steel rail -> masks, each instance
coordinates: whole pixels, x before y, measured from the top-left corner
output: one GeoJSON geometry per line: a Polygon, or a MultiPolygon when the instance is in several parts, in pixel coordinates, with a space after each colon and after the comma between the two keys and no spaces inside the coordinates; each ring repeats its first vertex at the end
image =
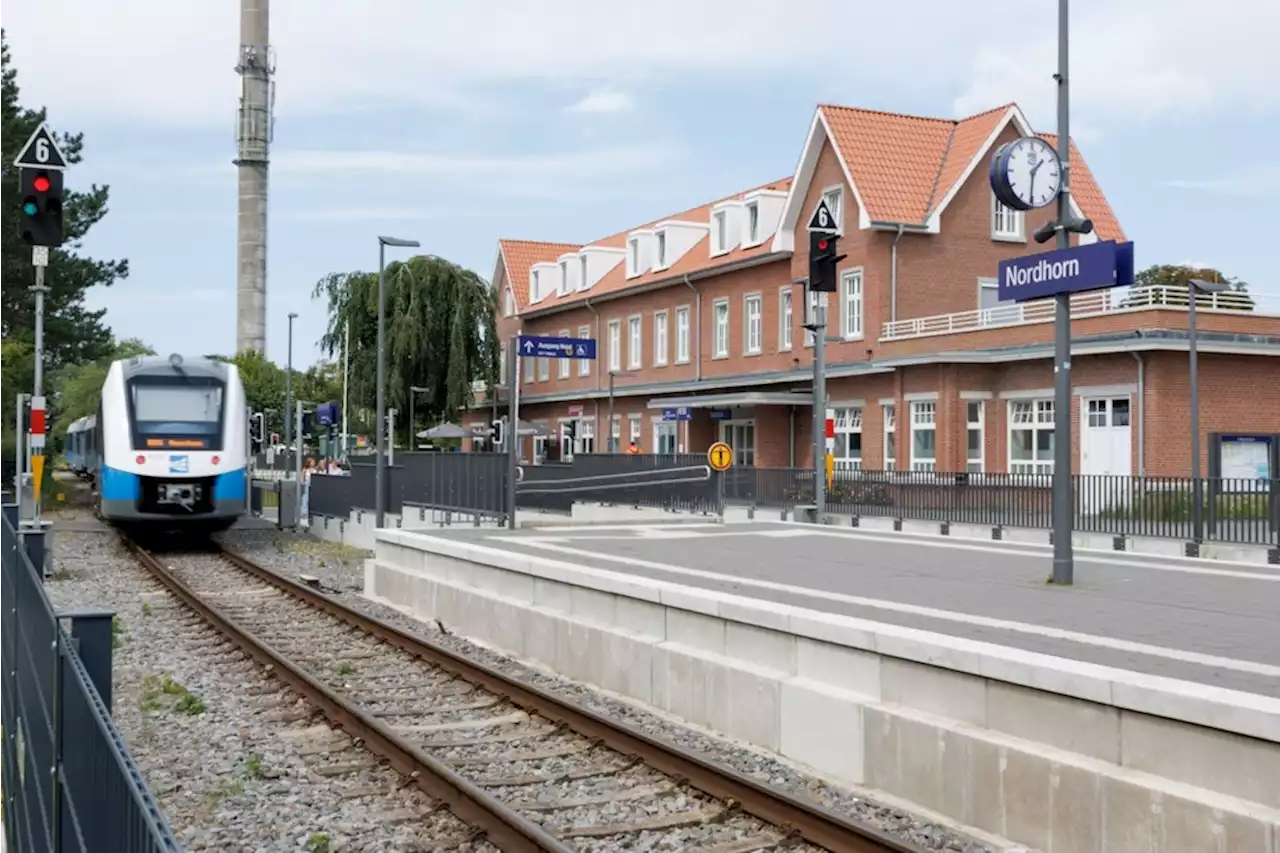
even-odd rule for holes
{"type": "MultiPolygon", "coordinates": [[[[419,748],[401,739],[392,729],[341,696],[245,630],[177,578],[156,556],[126,536],[124,542],[142,564],[183,602],[242,649],[322,711],[325,717],[374,753],[386,759],[396,771],[409,778],[430,797],[443,803],[458,819],[482,832],[485,838],[500,849],[514,853],[570,853],[571,848],[419,748]]],[[[224,555],[239,567],[280,588],[293,592],[259,570],[247,569],[246,563],[224,551],[224,555]]]]}
{"type": "Polygon", "coordinates": [[[222,548],[221,554],[237,567],[327,613],[399,649],[505,699],[529,713],[540,715],[629,757],[638,758],[647,765],[777,827],[789,835],[838,853],[925,853],[923,848],[896,839],[879,829],[841,815],[832,809],[766,786],[733,768],[711,761],[671,743],[646,734],[429,641],[410,634],[379,619],[357,611],[308,586],[283,577],[234,552],[222,548]]]}

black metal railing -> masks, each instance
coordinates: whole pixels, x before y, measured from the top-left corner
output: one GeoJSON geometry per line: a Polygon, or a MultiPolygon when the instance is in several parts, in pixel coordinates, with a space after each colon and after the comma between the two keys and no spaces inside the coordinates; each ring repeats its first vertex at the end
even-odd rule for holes
{"type": "Polygon", "coordinates": [[[704,454],[577,454],[570,463],[555,463],[522,467],[516,490],[517,508],[569,513],[574,502],[643,507],[719,515],[722,509],[719,476],[710,469],[704,454]]]}
{"type": "MultiPolygon", "coordinates": [[[[18,535],[15,505],[3,506],[3,655],[4,680],[3,725],[3,819],[6,848],[14,853],[67,853],[108,850],[147,853],[180,849],[109,714],[110,664],[95,677],[108,698],[104,699],[75,643],[89,640],[74,628],[71,636],[63,628],[47,596],[31,553],[44,548],[40,533],[18,535]]],[[[110,615],[93,648],[84,648],[83,654],[96,652],[97,664],[110,649],[110,615]]]]}

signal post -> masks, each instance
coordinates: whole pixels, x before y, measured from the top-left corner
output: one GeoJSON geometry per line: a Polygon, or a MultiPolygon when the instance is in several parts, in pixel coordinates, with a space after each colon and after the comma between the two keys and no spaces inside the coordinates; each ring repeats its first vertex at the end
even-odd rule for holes
{"type": "Polygon", "coordinates": [[[836,291],[838,286],[837,264],[846,257],[837,253],[840,227],[826,202],[823,198],[818,204],[807,227],[810,239],[809,252],[809,274],[806,284],[806,305],[812,305],[812,314],[803,327],[814,334],[813,391],[812,412],[813,460],[815,515],[815,522],[820,523],[825,512],[825,493],[832,464],[830,444],[827,439],[828,421],[825,381],[826,312],[825,295],[836,291]]]}
{"type": "MultiPolygon", "coordinates": [[[[34,269],[35,322],[34,337],[34,378],[29,431],[30,467],[33,476],[34,520],[39,522],[46,425],[46,402],[43,392],[43,317],[46,273],[51,249],[62,245],[65,240],[63,217],[63,182],[67,160],[46,123],[40,123],[13,162],[20,170],[21,215],[19,220],[21,240],[32,247],[32,262],[34,269]]],[[[17,484],[18,500],[21,501],[21,484],[17,484]]]]}

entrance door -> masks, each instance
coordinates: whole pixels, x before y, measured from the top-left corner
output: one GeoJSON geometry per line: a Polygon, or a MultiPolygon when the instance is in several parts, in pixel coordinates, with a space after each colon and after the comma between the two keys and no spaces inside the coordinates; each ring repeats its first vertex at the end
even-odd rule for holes
{"type": "Polygon", "coordinates": [[[740,420],[738,421],[722,421],[720,427],[720,440],[728,444],[733,449],[733,466],[754,467],[755,455],[755,420],[740,420]]]}
{"type": "Polygon", "coordinates": [[[1099,512],[1105,509],[1126,506],[1129,500],[1129,478],[1132,474],[1130,399],[1126,397],[1083,398],[1081,404],[1081,455],[1080,470],[1085,476],[1080,485],[1081,501],[1087,512],[1099,512]]]}

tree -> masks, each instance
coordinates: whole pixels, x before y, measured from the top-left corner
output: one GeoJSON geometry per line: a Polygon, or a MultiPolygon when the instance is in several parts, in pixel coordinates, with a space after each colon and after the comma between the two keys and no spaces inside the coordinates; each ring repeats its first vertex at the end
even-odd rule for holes
{"type": "MultiPolygon", "coordinates": [[[[1122,304],[1125,308],[1164,305],[1187,308],[1189,302],[1187,293],[1190,279],[1227,283],[1228,289],[1214,297],[1213,307],[1224,310],[1253,311],[1256,304],[1248,294],[1248,284],[1240,279],[1232,278],[1213,268],[1199,268],[1183,265],[1154,265],[1141,271],[1135,275],[1134,289],[1125,298],[1122,304]]],[[[1204,307],[1206,297],[1202,296],[1197,302],[1197,307],[1204,307]]]]}
{"type": "MultiPolygon", "coordinates": [[[[416,394],[413,407],[418,424],[457,417],[473,400],[472,382],[483,381],[491,394],[498,377],[499,347],[495,330],[496,298],[488,283],[475,273],[437,256],[416,256],[405,262],[394,262],[386,268],[386,330],[387,406],[403,414],[397,420],[407,432],[413,428],[407,422],[411,384],[428,390],[416,394]]],[[[377,273],[352,272],[327,275],[316,284],[312,297],[328,299],[328,328],[320,343],[327,355],[340,357],[348,325],[350,329],[349,392],[351,408],[376,408],[377,273]]]]}
{"type": "Polygon", "coordinates": [[[101,391],[111,364],[115,360],[131,358],[138,355],[155,355],[154,350],[138,339],[127,339],[113,345],[111,353],[93,362],[66,364],[53,376],[50,385],[53,399],[52,406],[55,419],[53,435],[60,446],[70,424],[80,418],[97,412],[101,391]]]}
{"type": "Polygon", "coordinates": [[[253,412],[263,412],[265,433],[277,432],[283,434],[283,414],[285,406],[285,371],[258,351],[248,350],[232,357],[222,356],[210,356],[215,359],[233,364],[238,368],[248,407],[253,412]]]}
{"type": "MultiPolygon", "coordinates": [[[[110,353],[114,342],[103,321],[104,311],[91,311],[84,306],[84,296],[94,286],[107,286],[128,274],[127,261],[100,261],[78,255],[85,234],[107,214],[108,187],[93,185],[85,192],[64,192],[64,220],[67,243],[51,252],[45,281],[49,289],[44,302],[44,337],[46,373],[51,375],[67,363],[96,361],[110,353]]],[[[11,164],[33,131],[46,117],[45,109],[27,109],[20,105],[16,69],[12,66],[7,39],[0,30],[0,65],[2,69],[2,166],[3,205],[0,238],[2,273],[0,277],[0,323],[5,341],[34,341],[34,301],[29,289],[34,280],[31,247],[21,241],[17,200],[19,192],[19,169],[11,164]]],[[[83,134],[59,134],[59,144],[70,165],[82,161],[83,134]]]]}

